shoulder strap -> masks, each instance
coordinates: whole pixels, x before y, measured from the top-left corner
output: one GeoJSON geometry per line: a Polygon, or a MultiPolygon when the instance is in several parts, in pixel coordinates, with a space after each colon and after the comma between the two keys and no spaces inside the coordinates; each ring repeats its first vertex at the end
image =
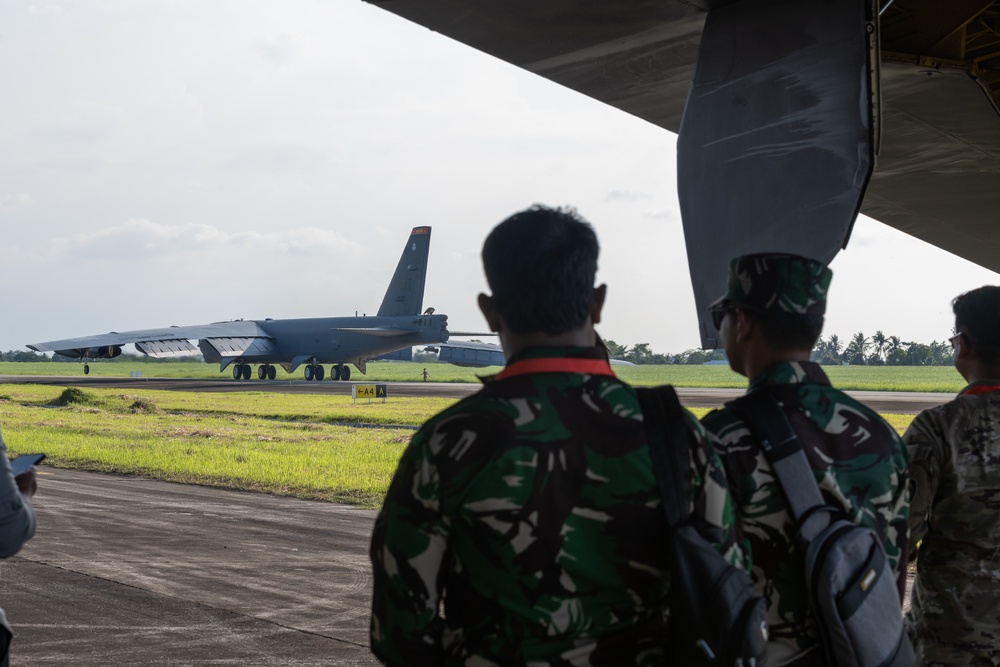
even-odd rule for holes
{"type": "Polygon", "coordinates": [[[685,416],[672,386],[666,385],[653,388],[636,388],[643,415],[643,421],[654,470],[669,525],[673,527],[686,519],[689,513],[690,480],[688,474],[690,466],[690,433],[685,416]]]}
{"type": "Polygon", "coordinates": [[[795,520],[799,524],[801,537],[809,541],[829,524],[829,516],[825,520],[809,521],[813,516],[827,513],[814,511],[826,505],[798,437],[784,412],[773,395],[766,390],[757,390],[725,404],[745,422],[765,453],[784,492],[795,520]]]}

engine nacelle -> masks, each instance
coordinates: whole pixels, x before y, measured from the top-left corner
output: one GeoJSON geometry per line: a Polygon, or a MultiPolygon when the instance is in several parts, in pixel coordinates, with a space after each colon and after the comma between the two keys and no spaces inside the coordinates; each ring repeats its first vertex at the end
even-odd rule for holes
{"type": "Polygon", "coordinates": [[[118,345],[108,345],[110,346],[93,347],[88,349],[85,356],[91,358],[99,358],[108,359],[117,357],[122,354],[122,346],[118,345]]]}

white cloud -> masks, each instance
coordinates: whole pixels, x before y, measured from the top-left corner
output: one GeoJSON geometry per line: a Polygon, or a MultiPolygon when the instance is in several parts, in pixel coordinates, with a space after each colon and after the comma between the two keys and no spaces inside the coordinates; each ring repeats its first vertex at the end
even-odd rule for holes
{"type": "Polygon", "coordinates": [[[253,46],[268,60],[277,65],[287,64],[293,57],[309,45],[309,38],[296,32],[283,32],[276,35],[267,35],[258,39],[253,46]]]}
{"type": "Polygon", "coordinates": [[[35,204],[35,200],[27,193],[17,193],[15,194],[4,194],[0,195],[0,210],[7,209],[12,209],[24,206],[30,206],[35,204]]]}
{"type": "Polygon", "coordinates": [[[30,15],[57,15],[65,13],[65,7],[58,5],[46,4],[48,5],[29,5],[27,10],[30,15]]]}
{"type": "Polygon", "coordinates": [[[229,232],[208,224],[162,224],[146,219],[131,219],[123,224],[53,239],[47,252],[50,259],[57,260],[67,259],[106,262],[112,261],[127,262],[138,260],[164,262],[189,262],[203,256],[237,254],[249,260],[265,254],[272,259],[276,256],[333,256],[361,252],[359,246],[333,231],[311,227],[262,232],[253,230],[229,232]]]}
{"type": "Polygon", "coordinates": [[[631,202],[648,199],[652,196],[649,193],[617,190],[613,190],[608,193],[605,200],[610,202],[617,201],[624,201],[631,202]]]}

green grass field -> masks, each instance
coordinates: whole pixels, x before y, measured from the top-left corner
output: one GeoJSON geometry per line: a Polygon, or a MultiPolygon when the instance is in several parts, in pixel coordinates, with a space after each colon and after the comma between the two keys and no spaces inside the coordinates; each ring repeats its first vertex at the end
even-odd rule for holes
{"type": "MultiPolygon", "coordinates": [[[[848,390],[943,392],[957,393],[965,384],[953,367],[911,367],[825,366],[825,370],[836,387],[848,390]]],[[[746,386],[746,380],[725,366],[709,366],[666,365],[662,366],[615,366],[614,371],[625,381],[638,385],[673,384],[686,387],[741,388],[746,386]]],[[[476,369],[462,368],[448,364],[422,364],[414,362],[374,362],[369,364],[366,376],[354,371],[351,381],[379,381],[383,382],[420,381],[423,368],[427,366],[431,382],[477,382],[477,375],[494,374],[499,368],[476,369]]],[[[201,378],[231,378],[231,371],[219,374],[217,365],[198,363],[159,363],[151,362],[103,363],[98,361],[90,364],[91,375],[127,377],[134,370],[146,377],[201,378]]],[[[48,362],[32,363],[1,362],[0,375],[57,375],[82,376],[81,364],[48,362]]],[[[291,375],[278,368],[278,380],[304,381],[300,372],[291,375]]]]}
{"type": "MultiPolygon", "coordinates": [[[[10,455],[45,451],[46,465],[104,472],[349,503],[365,507],[379,506],[401,453],[416,426],[456,400],[433,398],[402,398],[354,404],[349,397],[240,392],[123,391],[119,389],[75,389],[28,385],[0,385],[0,421],[10,455]]],[[[902,433],[914,415],[884,415],[902,433]]],[[[696,409],[699,418],[708,410],[696,409]]]]}

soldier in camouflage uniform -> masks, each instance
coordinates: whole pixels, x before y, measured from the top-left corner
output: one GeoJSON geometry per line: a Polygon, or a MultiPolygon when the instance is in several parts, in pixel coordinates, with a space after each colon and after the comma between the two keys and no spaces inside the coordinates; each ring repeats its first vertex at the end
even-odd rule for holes
{"type": "Polygon", "coordinates": [[[955,367],[969,384],[953,401],[920,413],[903,436],[912,453],[912,494],[910,524],[910,549],[918,548],[917,576],[913,586],[910,615],[913,638],[925,665],[1000,665],[1000,287],[986,286],[958,296],[953,303],[956,336],[952,338],[955,367]]]}
{"type": "MultiPolygon", "coordinates": [[[[635,391],[612,374],[606,351],[594,334],[607,288],[594,286],[598,245],[592,228],[569,211],[533,207],[500,223],[484,242],[483,261],[492,296],[481,294],[478,303],[508,356],[508,366],[477,393],[430,419],[414,436],[402,457],[376,523],[371,546],[374,582],[371,645],[376,656],[389,665],[546,666],[665,665],[670,655],[663,643],[668,614],[669,575],[664,544],[668,529],[654,478],[635,391]]],[[[743,559],[732,533],[733,512],[721,467],[708,436],[694,417],[685,413],[693,437],[691,510],[698,525],[733,565],[743,559]]]]}
{"type": "MultiPolygon", "coordinates": [[[[739,257],[731,262],[727,293],[710,307],[732,369],[750,378],[748,392],[767,390],[776,397],[797,434],[826,501],[841,508],[853,522],[871,527],[881,536],[902,590],[905,580],[908,505],[906,492],[908,453],[896,432],[873,411],[832,387],[821,367],[808,359],[821,331],[831,271],[819,262],[794,255],[762,254],[739,257]]],[[[795,543],[796,527],[782,490],[765,455],[745,424],[729,408],[708,413],[702,423],[719,438],[721,457],[729,479],[740,530],[749,544],[753,576],[758,592],[767,598],[769,628],[768,665],[818,665],[823,663],[816,618],[810,610],[804,571],[804,556],[795,543]]]]}

